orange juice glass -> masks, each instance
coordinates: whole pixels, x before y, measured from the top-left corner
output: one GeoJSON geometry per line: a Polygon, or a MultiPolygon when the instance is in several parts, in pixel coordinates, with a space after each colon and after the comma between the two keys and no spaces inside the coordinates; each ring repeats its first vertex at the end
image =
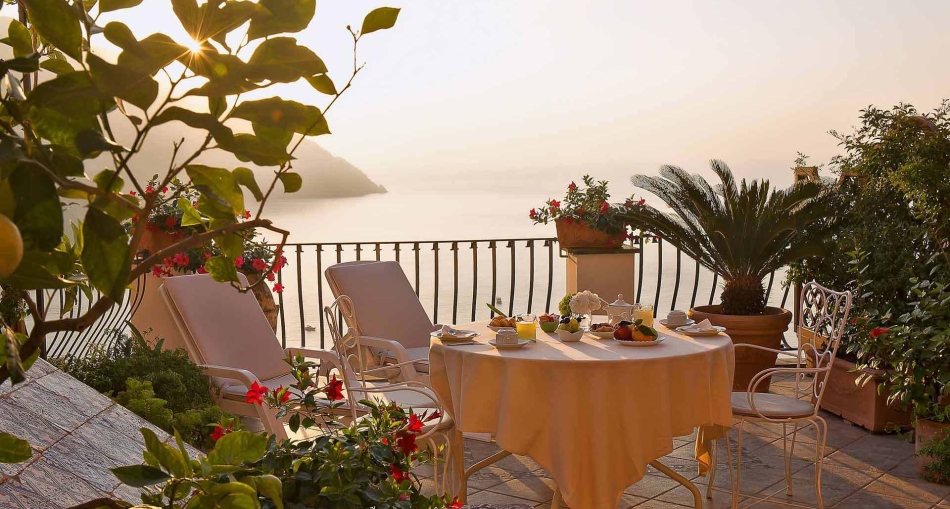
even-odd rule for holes
{"type": "Polygon", "coordinates": [[[654,311],[653,306],[648,304],[637,304],[633,311],[633,320],[641,319],[643,320],[642,324],[649,327],[653,327],[654,319],[653,313],[654,311]]]}
{"type": "Polygon", "coordinates": [[[537,322],[537,318],[533,315],[522,315],[516,318],[516,329],[518,337],[525,340],[532,340],[536,338],[537,322]]]}

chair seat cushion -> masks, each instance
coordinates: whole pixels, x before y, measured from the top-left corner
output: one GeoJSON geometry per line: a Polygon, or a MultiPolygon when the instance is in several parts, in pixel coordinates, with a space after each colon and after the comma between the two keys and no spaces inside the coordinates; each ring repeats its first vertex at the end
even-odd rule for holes
{"type": "MultiPolygon", "coordinates": [[[[384,392],[371,392],[365,395],[365,399],[375,400],[380,399],[386,403],[393,402],[405,408],[424,409],[436,408],[438,399],[434,392],[426,388],[418,387],[414,387],[413,390],[407,389],[402,390],[398,389],[384,392]]],[[[364,384],[368,388],[384,388],[393,385],[388,382],[373,382],[368,381],[364,384]]]]}
{"type": "Polygon", "coordinates": [[[813,404],[793,397],[769,393],[754,393],[753,397],[756,407],[754,411],[750,405],[747,392],[733,392],[731,396],[732,413],[737,416],[756,417],[760,414],[768,418],[784,419],[788,418],[792,419],[810,416],[816,410],[813,404]]]}

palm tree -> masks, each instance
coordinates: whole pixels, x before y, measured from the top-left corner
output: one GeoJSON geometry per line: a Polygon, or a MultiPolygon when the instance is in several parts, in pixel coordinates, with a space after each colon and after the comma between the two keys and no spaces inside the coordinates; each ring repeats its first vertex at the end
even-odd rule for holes
{"type": "Polygon", "coordinates": [[[800,183],[789,189],[771,191],[768,180],[747,182],[744,178],[738,186],[729,167],[720,160],[711,160],[710,165],[722,183],[714,188],[699,175],[692,175],[675,166],[661,166],[660,176],[635,175],[631,180],[637,186],[657,196],[672,209],[672,213],[664,213],[648,205],[630,210],[625,219],[636,228],[652,232],[673,244],[725,280],[722,296],[722,314],[739,315],[756,315],[765,313],[766,299],[763,277],[793,261],[820,253],[820,245],[812,239],[821,238],[812,231],[807,236],[803,235],[806,228],[824,228],[822,219],[830,216],[820,184],[812,182],[800,183]]]}

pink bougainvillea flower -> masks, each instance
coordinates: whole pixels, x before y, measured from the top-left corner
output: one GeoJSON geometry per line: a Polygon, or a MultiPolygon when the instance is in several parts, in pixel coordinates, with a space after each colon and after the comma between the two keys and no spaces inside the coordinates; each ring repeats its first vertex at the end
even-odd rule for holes
{"type": "Polygon", "coordinates": [[[226,428],[221,427],[223,426],[217,425],[211,435],[211,439],[215,442],[224,436],[232,432],[233,430],[233,423],[226,428]]]}
{"type": "Polygon", "coordinates": [[[208,272],[203,265],[197,269],[197,273],[200,274],[207,274],[208,272]]]}
{"type": "Polygon", "coordinates": [[[342,381],[337,380],[336,375],[334,374],[324,390],[324,391],[328,398],[332,401],[336,401],[344,399],[342,391],[343,383],[342,381]]]}
{"type": "Polygon", "coordinates": [[[408,456],[412,453],[419,449],[416,443],[416,434],[402,432],[397,437],[397,446],[404,455],[408,456]]]}
{"type": "Polygon", "coordinates": [[[168,216],[165,220],[165,225],[170,228],[174,227],[178,225],[178,221],[177,217],[173,216],[168,216]]]}
{"type": "Polygon", "coordinates": [[[600,205],[599,210],[600,214],[605,214],[609,212],[610,208],[610,207],[609,203],[605,201],[600,205]]]}
{"type": "Polygon", "coordinates": [[[880,336],[881,335],[886,334],[891,332],[891,329],[886,327],[878,327],[873,329],[870,333],[872,337],[872,338],[876,338],[880,336]]]}
{"type": "Polygon", "coordinates": [[[577,190],[577,185],[572,181],[570,185],[568,187],[569,191],[573,192],[577,190]]]}
{"type": "Polygon", "coordinates": [[[423,421],[418,418],[415,414],[411,414],[409,417],[407,428],[408,431],[414,433],[421,433],[424,426],[423,421]]]}
{"type": "Polygon", "coordinates": [[[393,479],[396,483],[402,483],[403,481],[408,479],[407,473],[402,470],[399,466],[393,464],[390,468],[390,472],[393,479]]]}
{"type": "Polygon", "coordinates": [[[241,268],[244,264],[244,261],[243,256],[239,256],[235,258],[234,263],[235,267],[241,268]]]}
{"type": "Polygon", "coordinates": [[[259,258],[256,258],[252,260],[252,266],[255,270],[259,271],[263,271],[267,268],[267,264],[263,259],[259,258]]]}
{"type": "Polygon", "coordinates": [[[276,283],[273,287],[273,291],[276,293],[280,294],[284,291],[284,286],[280,283],[276,283]]]}
{"type": "Polygon", "coordinates": [[[268,391],[267,387],[259,385],[256,381],[252,383],[251,388],[247,391],[246,396],[246,403],[252,403],[262,405],[264,401],[264,397],[268,391]]]}

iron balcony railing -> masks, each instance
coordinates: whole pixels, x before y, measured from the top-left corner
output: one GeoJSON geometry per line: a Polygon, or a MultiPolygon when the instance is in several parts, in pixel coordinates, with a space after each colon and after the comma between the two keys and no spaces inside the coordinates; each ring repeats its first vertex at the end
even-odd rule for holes
{"type": "MultiPolygon", "coordinates": [[[[492,314],[485,303],[490,302],[509,314],[555,312],[565,292],[565,258],[555,238],[517,238],[507,239],[446,240],[393,242],[296,243],[286,245],[284,251],[290,263],[276,275],[284,291],[274,296],[279,310],[276,333],[283,346],[316,346],[327,349],[328,334],[322,311],[334,298],[324,276],[324,270],[333,264],[361,260],[393,260],[400,264],[433,322],[460,323],[489,318],[492,314]]],[[[641,249],[635,256],[636,302],[653,305],[656,315],[662,317],[670,310],[717,302],[720,291],[719,278],[667,242],[634,240],[634,244],[641,249]]],[[[125,299],[89,328],[79,333],[58,333],[47,338],[46,356],[82,355],[114,339],[113,329],[123,329],[141,300],[145,281],[141,281],[127,293],[125,299]]],[[[769,305],[785,307],[789,297],[789,288],[784,285],[784,269],[769,275],[767,285],[769,305]]],[[[47,300],[37,294],[38,305],[54,307],[49,312],[58,312],[64,301],[60,293],[47,300]]],[[[81,295],[74,307],[66,316],[76,316],[89,307],[89,300],[81,295]]],[[[601,296],[610,302],[616,296],[601,296]]]]}

